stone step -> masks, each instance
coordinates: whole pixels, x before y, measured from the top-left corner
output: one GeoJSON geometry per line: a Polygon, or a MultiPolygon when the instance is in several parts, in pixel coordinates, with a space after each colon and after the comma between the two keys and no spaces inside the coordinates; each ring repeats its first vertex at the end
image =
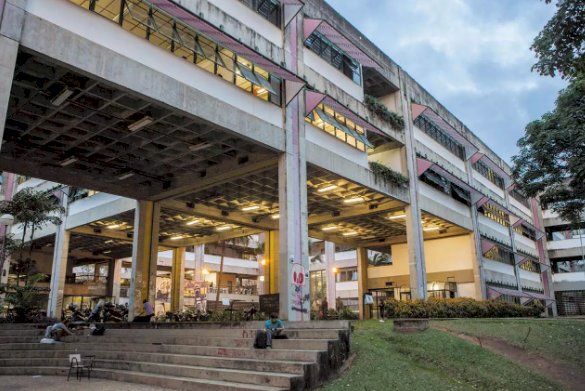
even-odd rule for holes
{"type": "MultiPolygon", "coordinates": [[[[181,390],[202,391],[283,391],[288,388],[270,386],[219,381],[208,379],[198,379],[174,376],[164,376],[156,374],[136,372],[123,370],[116,370],[95,368],[91,376],[101,378],[123,382],[128,382],[181,390]]],[[[59,376],[67,376],[68,367],[52,367],[48,366],[36,367],[26,366],[28,367],[0,367],[0,375],[30,375],[59,376]]]]}
{"type": "MultiPolygon", "coordinates": [[[[260,329],[264,327],[264,321],[253,321],[251,322],[238,322],[226,323],[204,322],[161,322],[139,323],[106,323],[107,328],[134,329],[220,329],[224,330],[229,329],[260,329]]],[[[348,330],[350,322],[346,320],[324,320],[326,321],[294,322],[284,321],[287,330],[306,329],[341,329],[348,330]]]]}
{"type": "MultiPolygon", "coordinates": [[[[63,339],[68,343],[124,343],[147,344],[151,343],[174,344],[201,346],[234,347],[251,347],[253,344],[253,340],[249,338],[200,337],[177,337],[162,335],[156,335],[146,338],[138,336],[113,336],[107,335],[101,336],[73,335],[63,339]]],[[[328,350],[329,339],[279,339],[273,341],[273,349],[318,350],[328,350]]],[[[14,337],[0,337],[0,348],[3,344],[10,343],[32,343],[41,341],[39,337],[29,336],[21,337],[18,336],[14,337]]]]}
{"type": "MultiPolygon", "coordinates": [[[[232,369],[252,370],[254,371],[287,373],[297,375],[304,375],[309,366],[317,364],[313,362],[283,361],[273,361],[258,359],[251,359],[190,355],[120,351],[99,351],[84,351],[81,355],[95,355],[97,359],[125,361],[135,361],[206,367],[232,369]]],[[[58,366],[67,365],[69,355],[80,351],[70,350],[25,350],[21,351],[0,351],[0,366],[24,366],[28,365],[39,366],[45,365],[51,360],[59,360],[58,366]]]]}
{"type": "Polygon", "coordinates": [[[248,358],[272,361],[316,362],[319,356],[322,352],[315,350],[301,350],[289,349],[285,350],[273,349],[255,349],[251,347],[244,348],[201,346],[154,344],[76,343],[64,343],[51,345],[36,343],[17,343],[5,344],[0,346],[0,355],[9,357],[16,351],[69,351],[77,349],[80,353],[87,354],[109,351],[121,351],[155,353],[163,353],[222,357],[247,359],[248,358]]]}

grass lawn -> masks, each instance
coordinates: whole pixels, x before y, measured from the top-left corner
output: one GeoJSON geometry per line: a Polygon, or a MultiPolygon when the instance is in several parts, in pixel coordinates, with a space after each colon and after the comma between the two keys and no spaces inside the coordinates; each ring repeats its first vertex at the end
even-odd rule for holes
{"type": "Polygon", "coordinates": [[[562,362],[567,362],[577,367],[585,367],[585,320],[555,319],[461,319],[463,320],[434,321],[433,325],[469,335],[482,337],[487,336],[496,337],[509,343],[537,353],[542,356],[562,362]]]}
{"type": "Polygon", "coordinates": [[[352,335],[352,350],[358,354],[350,369],[339,378],[321,389],[324,390],[379,391],[394,390],[485,390],[561,390],[562,388],[554,383],[482,348],[440,331],[431,329],[421,333],[407,334],[395,334],[392,330],[392,322],[361,321],[355,323],[355,331],[352,335]]]}

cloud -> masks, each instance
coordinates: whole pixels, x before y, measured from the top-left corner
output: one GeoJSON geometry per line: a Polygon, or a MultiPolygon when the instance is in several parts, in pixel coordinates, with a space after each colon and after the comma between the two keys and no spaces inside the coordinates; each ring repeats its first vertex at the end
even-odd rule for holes
{"type": "Polygon", "coordinates": [[[525,125],[552,108],[558,91],[565,85],[561,80],[542,77],[529,71],[535,60],[530,48],[531,42],[554,12],[554,6],[531,0],[494,0],[490,1],[478,0],[370,0],[362,1],[328,0],[337,10],[401,66],[479,136],[490,147],[507,160],[516,152],[515,141],[522,136],[525,125]]]}

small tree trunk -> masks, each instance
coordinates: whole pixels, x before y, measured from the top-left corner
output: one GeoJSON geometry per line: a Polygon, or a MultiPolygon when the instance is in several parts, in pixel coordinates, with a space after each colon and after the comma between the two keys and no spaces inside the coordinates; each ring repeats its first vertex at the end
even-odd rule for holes
{"type": "Polygon", "coordinates": [[[222,243],[222,248],[220,260],[220,268],[217,279],[216,280],[216,289],[215,310],[217,311],[219,303],[220,289],[220,285],[223,274],[224,263],[224,259],[226,246],[226,242],[224,240],[222,243]]]}
{"type": "Polygon", "coordinates": [[[17,284],[15,285],[19,286],[20,280],[20,269],[23,264],[23,257],[26,234],[28,223],[24,223],[23,228],[23,230],[21,242],[19,245],[19,258],[17,261],[18,266],[19,266],[16,271],[17,279],[17,284]]]}

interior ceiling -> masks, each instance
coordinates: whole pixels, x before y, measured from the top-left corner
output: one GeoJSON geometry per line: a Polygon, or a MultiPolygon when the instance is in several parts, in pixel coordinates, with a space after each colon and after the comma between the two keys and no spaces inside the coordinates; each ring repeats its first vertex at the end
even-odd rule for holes
{"type": "Polygon", "coordinates": [[[95,183],[91,188],[135,198],[142,198],[173,187],[174,179],[189,174],[202,174],[206,169],[227,161],[234,161],[252,154],[272,152],[202,120],[174,110],[160,103],[155,103],[110,84],[56,64],[43,57],[21,51],[18,57],[12,86],[0,165],[9,166],[10,171],[49,179],[75,186],[87,187],[87,183],[95,183]],[[127,127],[145,118],[152,118],[152,122],[134,132],[127,127]],[[54,100],[67,90],[73,93],[61,104],[56,106],[54,100]],[[17,172],[18,167],[34,167],[35,172],[17,172]],[[61,175],[55,179],[56,172],[61,175]]]}

